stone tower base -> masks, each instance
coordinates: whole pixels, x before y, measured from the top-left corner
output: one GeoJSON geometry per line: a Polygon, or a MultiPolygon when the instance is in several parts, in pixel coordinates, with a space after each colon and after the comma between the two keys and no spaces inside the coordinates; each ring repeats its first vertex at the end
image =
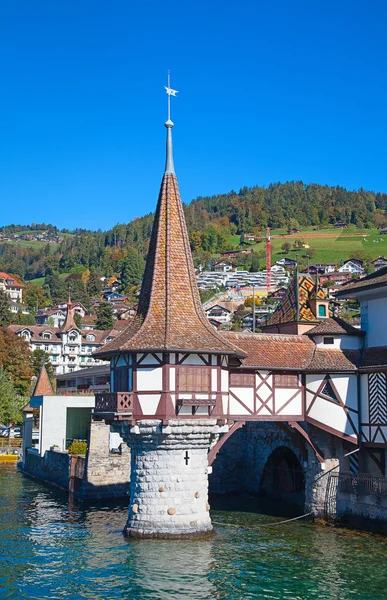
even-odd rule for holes
{"type": "Polygon", "coordinates": [[[148,538],[168,538],[199,537],[211,533],[213,529],[210,517],[208,499],[208,469],[207,456],[209,447],[216,434],[216,420],[211,419],[199,420],[171,421],[167,427],[162,427],[161,421],[140,421],[133,429],[124,424],[120,425],[120,433],[131,449],[131,473],[129,514],[125,532],[129,537],[148,538]]]}

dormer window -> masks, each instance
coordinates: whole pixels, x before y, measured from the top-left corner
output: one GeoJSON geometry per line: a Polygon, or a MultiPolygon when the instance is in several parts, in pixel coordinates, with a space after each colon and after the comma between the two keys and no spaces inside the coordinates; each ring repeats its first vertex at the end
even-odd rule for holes
{"type": "Polygon", "coordinates": [[[323,340],[324,345],[333,345],[334,343],[334,338],[332,337],[324,337],[323,340]]]}
{"type": "Polygon", "coordinates": [[[43,340],[44,339],[51,339],[51,333],[47,332],[46,332],[42,333],[43,340]]]}
{"type": "Polygon", "coordinates": [[[321,317],[326,317],[326,308],[325,304],[319,304],[318,307],[318,316],[321,317]]]}
{"type": "Polygon", "coordinates": [[[77,335],[75,332],[71,332],[73,333],[70,333],[69,337],[69,341],[73,342],[77,341],[78,336],[77,335]]]}
{"type": "Polygon", "coordinates": [[[95,341],[95,337],[96,336],[89,334],[86,336],[86,340],[91,341],[95,341]]]}

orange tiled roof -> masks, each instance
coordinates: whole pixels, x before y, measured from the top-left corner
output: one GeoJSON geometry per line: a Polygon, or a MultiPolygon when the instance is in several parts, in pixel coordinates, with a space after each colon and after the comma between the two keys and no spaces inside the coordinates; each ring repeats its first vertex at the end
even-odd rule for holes
{"type": "Polygon", "coordinates": [[[334,371],[354,371],[356,370],[360,355],[360,351],[356,350],[328,350],[324,348],[318,349],[316,348],[313,358],[307,368],[307,370],[316,371],[325,371],[329,372],[334,371]]]}
{"type": "Polygon", "coordinates": [[[53,389],[46,370],[45,366],[43,365],[40,372],[34,391],[32,395],[33,396],[53,395],[54,393],[53,389]]]}
{"type": "Polygon", "coordinates": [[[242,363],[241,367],[268,369],[307,371],[355,371],[360,355],[360,351],[318,349],[314,342],[306,335],[266,334],[259,334],[231,332],[223,332],[222,335],[231,340],[247,354],[242,363]]]}
{"type": "Polygon", "coordinates": [[[335,316],[336,317],[330,317],[322,320],[314,327],[305,334],[304,335],[312,336],[332,334],[333,335],[340,335],[363,336],[366,334],[359,329],[357,329],[347,322],[339,317],[335,316]]]}
{"type": "Polygon", "coordinates": [[[301,370],[307,368],[312,359],[316,347],[314,342],[306,336],[300,335],[270,334],[259,334],[231,332],[223,332],[222,335],[243,350],[248,355],[243,360],[242,366],[248,367],[265,368],[277,368],[283,370],[301,370]]]}
{"type": "Polygon", "coordinates": [[[174,173],[166,172],[163,177],[155,217],[137,313],[119,337],[94,354],[98,356],[104,356],[123,351],[148,351],[179,350],[187,352],[195,351],[234,354],[240,354],[239,350],[217,332],[208,321],[203,311],[196,282],[189,241],[177,179],[174,173]]]}
{"type": "Polygon", "coordinates": [[[62,327],[62,331],[64,331],[65,332],[75,328],[75,329],[79,330],[79,329],[75,323],[74,318],[74,309],[69,299],[69,301],[67,305],[67,312],[65,321],[62,327]]]}

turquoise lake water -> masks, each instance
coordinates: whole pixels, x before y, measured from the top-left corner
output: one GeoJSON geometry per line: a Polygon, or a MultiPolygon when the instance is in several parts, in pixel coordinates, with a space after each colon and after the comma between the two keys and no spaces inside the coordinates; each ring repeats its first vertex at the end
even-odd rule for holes
{"type": "Polygon", "coordinates": [[[21,475],[12,464],[2,464],[0,468],[0,599],[69,599],[73,600],[148,599],[231,600],[259,599],[374,600],[387,598],[387,540],[374,535],[318,526],[300,521],[278,526],[264,526],[281,518],[255,513],[253,508],[242,510],[239,501],[234,501],[234,510],[211,510],[217,533],[211,539],[191,541],[129,541],[121,535],[127,514],[125,503],[117,504],[82,505],[69,501],[67,494],[21,475]]]}

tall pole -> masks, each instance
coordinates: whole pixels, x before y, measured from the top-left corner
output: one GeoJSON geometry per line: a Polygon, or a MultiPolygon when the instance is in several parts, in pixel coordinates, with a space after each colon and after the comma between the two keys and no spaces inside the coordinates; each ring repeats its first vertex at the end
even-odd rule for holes
{"type": "Polygon", "coordinates": [[[266,276],[267,294],[267,298],[271,289],[271,244],[270,227],[267,227],[266,238],[266,276]]]}
{"type": "Polygon", "coordinates": [[[255,298],[255,285],[253,282],[253,301],[252,305],[253,311],[253,333],[255,333],[255,298]]]}

